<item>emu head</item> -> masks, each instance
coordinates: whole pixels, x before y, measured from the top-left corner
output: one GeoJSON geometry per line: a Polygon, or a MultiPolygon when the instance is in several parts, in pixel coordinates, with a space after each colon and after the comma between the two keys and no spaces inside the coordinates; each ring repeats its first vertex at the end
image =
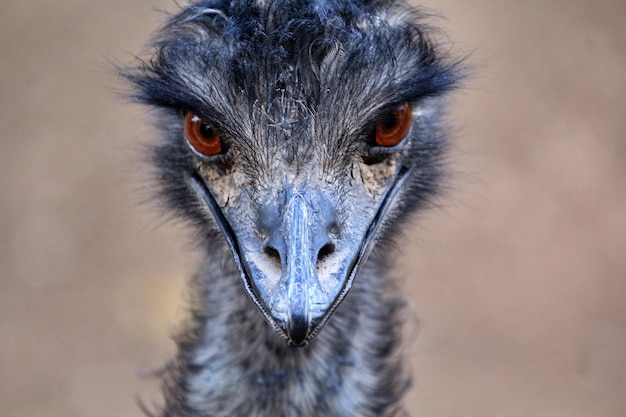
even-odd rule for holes
{"type": "Polygon", "coordinates": [[[291,345],[300,346],[315,337],[347,295],[376,241],[386,237],[404,215],[423,204],[436,191],[443,140],[438,128],[439,100],[457,82],[455,64],[444,60],[421,26],[419,13],[403,4],[391,1],[228,1],[213,0],[192,4],[173,16],[155,38],[153,58],[123,72],[135,87],[137,99],[159,109],[158,116],[165,133],[165,139],[152,153],[163,195],[174,209],[191,219],[208,238],[207,245],[222,239],[228,243],[246,291],[272,328],[291,345]]]}

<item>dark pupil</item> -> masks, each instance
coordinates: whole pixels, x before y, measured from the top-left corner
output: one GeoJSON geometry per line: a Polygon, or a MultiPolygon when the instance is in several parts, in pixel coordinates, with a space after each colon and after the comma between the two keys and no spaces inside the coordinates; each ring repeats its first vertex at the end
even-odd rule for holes
{"type": "Polygon", "coordinates": [[[386,130],[390,130],[394,128],[397,124],[398,120],[396,112],[392,112],[388,114],[387,114],[383,120],[382,121],[382,125],[386,130]]]}
{"type": "Polygon", "coordinates": [[[214,132],[212,126],[208,124],[204,123],[200,126],[199,130],[201,135],[206,138],[211,138],[214,136],[214,132]]]}

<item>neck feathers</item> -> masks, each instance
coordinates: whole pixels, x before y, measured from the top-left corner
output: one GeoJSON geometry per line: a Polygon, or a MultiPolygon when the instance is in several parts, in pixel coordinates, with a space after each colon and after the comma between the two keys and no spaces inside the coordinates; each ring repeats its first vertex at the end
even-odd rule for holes
{"type": "Polygon", "coordinates": [[[370,261],[359,275],[348,297],[322,332],[305,348],[288,347],[262,319],[244,292],[234,265],[213,259],[193,281],[197,297],[191,304],[190,327],[177,338],[180,353],[169,368],[169,374],[164,384],[166,403],[162,416],[166,417],[193,416],[229,417],[238,416],[284,416],[325,417],[334,416],[391,417],[403,415],[400,400],[409,384],[409,376],[402,370],[399,352],[401,329],[399,317],[404,304],[397,296],[389,296],[390,284],[379,275],[370,261]]]}

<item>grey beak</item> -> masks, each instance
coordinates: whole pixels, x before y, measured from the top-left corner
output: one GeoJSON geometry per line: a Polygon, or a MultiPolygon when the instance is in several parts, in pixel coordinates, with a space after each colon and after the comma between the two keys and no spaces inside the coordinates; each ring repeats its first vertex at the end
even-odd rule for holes
{"type": "MultiPolygon", "coordinates": [[[[335,226],[334,209],[327,199],[318,194],[306,195],[294,190],[287,190],[284,199],[284,205],[279,204],[274,210],[264,210],[262,222],[269,228],[268,232],[269,238],[264,247],[264,251],[280,258],[281,272],[278,284],[271,293],[260,290],[260,298],[266,298],[266,304],[271,316],[288,337],[289,343],[295,346],[301,346],[312,332],[315,325],[320,322],[336,296],[335,291],[329,291],[323,287],[318,271],[324,259],[333,256],[335,245],[332,238],[332,230],[335,226]]],[[[342,275],[347,271],[335,271],[342,275]]]]}

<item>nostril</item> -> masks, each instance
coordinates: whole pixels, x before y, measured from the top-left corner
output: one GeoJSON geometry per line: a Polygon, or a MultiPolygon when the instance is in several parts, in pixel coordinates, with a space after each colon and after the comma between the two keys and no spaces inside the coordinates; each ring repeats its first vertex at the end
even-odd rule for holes
{"type": "Polygon", "coordinates": [[[331,255],[335,250],[335,245],[332,243],[327,243],[319,250],[318,255],[317,263],[319,264],[321,263],[331,255]]]}
{"type": "Polygon", "coordinates": [[[281,263],[281,260],[279,251],[275,248],[269,245],[265,245],[263,249],[263,252],[276,264],[280,267],[281,263]]]}

